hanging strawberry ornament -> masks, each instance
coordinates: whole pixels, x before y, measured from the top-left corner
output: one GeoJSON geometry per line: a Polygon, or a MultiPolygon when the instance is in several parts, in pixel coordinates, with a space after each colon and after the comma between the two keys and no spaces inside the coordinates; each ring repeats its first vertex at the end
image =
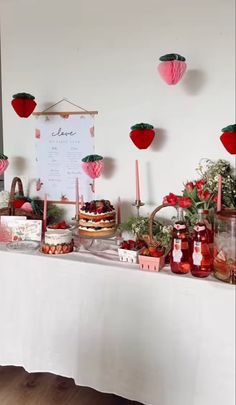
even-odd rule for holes
{"type": "Polygon", "coordinates": [[[131,127],[130,138],[137,148],[142,149],[147,149],[151,144],[153,140],[155,135],[155,131],[153,126],[149,124],[145,123],[138,123],[140,124],[136,124],[131,127]]]}
{"type": "Polygon", "coordinates": [[[234,125],[230,125],[222,129],[222,134],[220,137],[220,139],[226,150],[231,154],[236,154],[236,124],[232,124],[234,125]]]}
{"type": "Polygon", "coordinates": [[[5,171],[7,168],[9,164],[8,157],[3,154],[0,153],[0,175],[2,175],[5,171]]]}
{"type": "Polygon", "coordinates": [[[18,93],[14,95],[13,94],[13,99],[11,103],[16,113],[22,118],[26,118],[30,116],[34,110],[37,104],[34,100],[36,98],[32,95],[27,93],[18,93]]]}
{"type": "Polygon", "coordinates": [[[185,58],[182,56],[178,54],[167,54],[165,55],[160,57],[159,59],[161,62],[158,66],[157,68],[163,80],[169,85],[174,85],[178,83],[182,77],[186,70],[187,66],[185,62],[185,58]]]}
{"type": "Polygon", "coordinates": [[[104,164],[103,157],[99,155],[95,154],[91,155],[89,155],[83,158],[82,161],[82,167],[84,171],[89,177],[93,179],[93,181],[91,185],[92,191],[95,192],[95,183],[94,179],[100,177],[101,174],[104,167],[104,164]]]}

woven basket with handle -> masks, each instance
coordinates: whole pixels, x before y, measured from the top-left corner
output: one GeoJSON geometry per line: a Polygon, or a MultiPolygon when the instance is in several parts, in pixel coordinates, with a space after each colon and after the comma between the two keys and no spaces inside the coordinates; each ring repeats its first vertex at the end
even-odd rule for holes
{"type": "Polygon", "coordinates": [[[20,178],[18,177],[14,177],[12,181],[9,200],[8,207],[2,208],[0,210],[0,216],[25,216],[29,219],[42,219],[42,216],[38,214],[32,212],[32,213],[27,212],[20,208],[14,208],[14,203],[16,193],[18,196],[19,195],[24,196],[24,194],[22,182],[20,178]],[[18,190],[17,194],[16,189],[18,189],[18,190]]]}
{"type": "MultiPolygon", "coordinates": [[[[159,243],[153,235],[153,227],[154,219],[157,213],[163,208],[168,207],[172,207],[173,209],[173,205],[167,204],[162,204],[155,208],[153,212],[150,214],[149,219],[148,232],[150,232],[146,235],[142,235],[142,239],[150,246],[157,246],[161,244],[159,243]]],[[[167,251],[166,254],[168,253],[167,251]]]]}
{"type": "MultiPolygon", "coordinates": [[[[166,250],[163,256],[159,257],[154,257],[142,255],[142,251],[140,252],[139,257],[139,266],[142,270],[155,271],[155,272],[160,270],[165,264],[165,259],[168,254],[169,254],[169,250],[166,250]]],[[[166,205],[162,204],[154,209],[149,218],[149,234],[147,235],[143,235],[143,239],[147,244],[149,247],[151,246],[155,247],[160,246],[160,242],[156,240],[154,236],[153,235],[153,224],[155,215],[163,208],[167,207],[172,205],[164,204],[166,205]]]]}

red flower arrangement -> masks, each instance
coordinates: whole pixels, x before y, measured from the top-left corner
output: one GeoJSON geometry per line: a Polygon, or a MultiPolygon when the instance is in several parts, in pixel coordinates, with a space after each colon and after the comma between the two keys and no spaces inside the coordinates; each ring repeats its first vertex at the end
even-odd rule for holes
{"type": "Polygon", "coordinates": [[[184,186],[183,195],[179,196],[172,193],[170,193],[163,198],[163,205],[167,204],[175,206],[176,208],[180,207],[185,210],[185,217],[189,224],[189,225],[193,225],[196,221],[198,212],[198,209],[210,210],[215,208],[216,200],[217,196],[215,192],[211,192],[208,188],[206,181],[203,179],[199,179],[201,180],[187,182],[184,186]]]}

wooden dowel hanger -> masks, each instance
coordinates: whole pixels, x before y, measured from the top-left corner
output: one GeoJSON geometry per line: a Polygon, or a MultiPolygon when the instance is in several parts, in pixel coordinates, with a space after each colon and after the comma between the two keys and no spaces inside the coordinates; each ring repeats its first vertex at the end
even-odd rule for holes
{"type": "Polygon", "coordinates": [[[57,102],[58,103],[53,104],[46,109],[40,112],[33,112],[32,116],[33,114],[34,116],[47,115],[59,115],[63,117],[66,117],[70,115],[86,115],[84,114],[94,115],[98,114],[98,111],[89,111],[78,105],[70,101],[65,98],[64,98],[57,102]],[[83,111],[47,111],[49,110],[62,102],[66,102],[78,108],[83,111]]]}

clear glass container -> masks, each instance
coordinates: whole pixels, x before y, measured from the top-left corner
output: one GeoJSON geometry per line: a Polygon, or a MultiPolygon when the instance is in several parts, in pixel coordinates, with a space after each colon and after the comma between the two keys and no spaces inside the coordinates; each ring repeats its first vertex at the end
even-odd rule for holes
{"type": "Polygon", "coordinates": [[[214,259],[213,268],[215,277],[221,280],[232,284],[236,284],[236,209],[224,209],[215,215],[214,222],[214,259]]]}

